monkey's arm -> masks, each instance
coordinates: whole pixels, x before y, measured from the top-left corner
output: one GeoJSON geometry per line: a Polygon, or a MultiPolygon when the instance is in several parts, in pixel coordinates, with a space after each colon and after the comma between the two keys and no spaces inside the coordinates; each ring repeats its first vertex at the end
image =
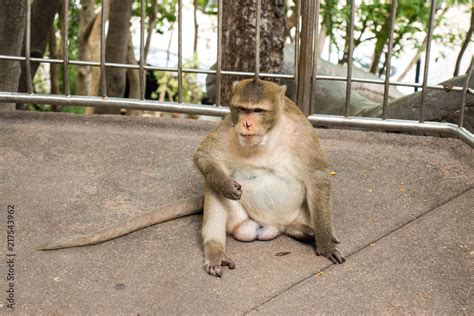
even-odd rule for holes
{"type": "Polygon", "coordinates": [[[331,193],[331,186],[328,171],[318,170],[311,173],[311,178],[306,180],[307,196],[307,203],[311,217],[312,223],[314,229],[316,244],[316,254],[326,256],[332,263],[343,263],[345,259],[336,247],[337,240],[334,236],[332,224],[332,208],[330,195],[331,193]]]}
{"type": "Polygon", "coordinates": [[[165,205],[153,211],[139,215],[127,221],[106,228],[96,233],[85,235],[77,235],[65,238],[40,248],[39,250],[52,250],[90,245],[96,244],[122,236],[145,227],[189,215],[200,213],[203,207],[203,197],[199,196],[185,199],[165,205]]]}
{"type": "Polygon", "coordinates": [[[224,145],[222,143],[222,136],[225,132],[225,121],[224,121],[203,140],[193,155],[193,159],[194,163],[198,169],[203,175],[208,185],[215,191],[220,193],[230,200],[239,200],[242,194],[241,185],[230,176],[230,171],[225,164],[225,160],[231,159],[225,155],[226,150],[224,145]]]}

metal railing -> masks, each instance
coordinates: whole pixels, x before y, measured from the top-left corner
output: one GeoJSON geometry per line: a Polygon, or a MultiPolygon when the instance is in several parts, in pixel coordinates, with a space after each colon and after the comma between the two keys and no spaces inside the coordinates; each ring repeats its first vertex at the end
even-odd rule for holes
{"type": "Polygon", "coordinates": [[[463,127],[466,104],[466,95],[474,93],[468,86],[473,69],[473,61],[469,68],[464,85],[451,87],[450,90],[462,92],[460,108],[460,121],[458,125],[439,122],[425,122],[426,97],[428,89],[444,90],[444,85],[431,85],[427,84],[435,8],[435,0],[431,0],[431,4],[427,34],[428,39],[426,49],[422,84],[390,81],[391,61],[393,50],[393,33],[398,0],[392,0],[389,27],[388,49],[384,80],[377,80],[352,77],[352,56],[353,50],[355,5],[354,0],[350,0],[349,41],[347,56],[347,77],[317,75],[317,39],[319,23],[320,0],[296,0],[296,8],[298,19],[295,39],[294,74],[282,74],[260,73],[260,46],[261,0],[257,0],[255,61],[256,67],[254,72],[246,72],[222,70],[222,12],[223,0],[218,0],[217,55],[216,70],[184,68],[182,52],[182,0],[178,0],[178,67],[155,67],[144,64],[145,0],[141,0],[140,21],[140,61],[138,65],[105,62],[105,14],[108,0],[102,0],[101,27],[100,61],[69,60],[68,49],[68,1],[64,1],[62,13],[64,22],[61,27],[63,42],[63,59],[37,58],[30,57],[31,17],[31,2],[28,0],[25,41],[25,57],[0,55],[0,60],[25,62],[27,89],[25,93],[0,91],[0,102],[29,103],[96,107],[115,106],[122,108],[216,116],[225,116],[230,110],[221,104],[221,79],[222,75],[250,76],[287,79],[294,79],[295,99],[312,124],[318,125],[368,129],[373,130],[415,132],[440,133],[456,137],[474,147],[474,135],[463,127]],[[352,82],[384,85],[384,91],[381,118],[352,117],[350,113],[351,93],[352,82]],[[418,121],[388,119],[387,114],[389,86],[422,87],[420,108],[418,121]],[[314,114],[316,86],[318,80],[347,81],[344,116],[314,114]],[[216,76],[216,104],[212,106],[182,103],[183,73],[211,74],[216,76]],[[64,77],[64,95],[45,95],[33,93],[31,73],[31,62],[37,62],[63,65],[64,77]],[[107,96],[106,75],[106,67],[114,67],[139,70],[139,77],[140,99],[113,98],[107,96]],[[178,102],[145,100],[145,74],[146,70],[176,72],[178,77],[178,102]],[[100,67],[100,96],[79,96],[70,94],[69,65],[100,67]]]}

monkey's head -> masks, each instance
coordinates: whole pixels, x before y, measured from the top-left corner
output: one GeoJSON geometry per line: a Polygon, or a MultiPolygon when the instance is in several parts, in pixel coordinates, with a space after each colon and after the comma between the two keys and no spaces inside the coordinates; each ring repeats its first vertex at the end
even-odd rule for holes
{"type": "Polygon", "coordinates": [[[234,127],[234,130],[241,146],[253,146],[265,144],[267,134],[276,124],[280,118],[283,107],[286,86],[280,86],[274,83],[257,79],[248,79],[233,83],[230,106],[232,122],[234,127]]]}

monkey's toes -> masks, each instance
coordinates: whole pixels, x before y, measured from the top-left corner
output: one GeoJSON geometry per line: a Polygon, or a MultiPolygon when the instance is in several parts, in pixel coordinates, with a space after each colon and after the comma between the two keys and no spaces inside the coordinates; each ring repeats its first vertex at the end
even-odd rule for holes
{"type": "Polygon", "coordinates": [[[326,252],[325,252],[321,250],[317,247],[316,250],[316,254],[319,256],[323,256],[330,260],[333,264],[340,264],[344,263],[346,259],[341,255],[340,251],[336,248],[333,249],[333,250],[326,252]]]}
{"type": "Polygon", "coordinates": [[[222,277],[222,266],[228,266],[230,270],[231,269],[235,269],[235,264],[231,258],[229,257],[224,253],[221,254],[213,258],[209,258],[206,262],[204,266],[205,271],[210,275],[212,275],[218,277],[222,277]]]}

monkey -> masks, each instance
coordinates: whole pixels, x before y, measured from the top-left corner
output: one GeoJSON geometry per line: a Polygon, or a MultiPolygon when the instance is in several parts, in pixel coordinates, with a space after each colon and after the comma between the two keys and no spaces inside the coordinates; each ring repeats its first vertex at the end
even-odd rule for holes
{"type": "Polygon", "coordinates": [[[142,214],[125,222],[104,229],[96,233],[69,237],[38,249],[51,250],[97,244],[132,232],[145,227],[184,216],[196,214],[203,210],[202,240],[204,257],[204,269],[208,274],[218,277],[222,277],[223,265],[234,270],[235,264],[225,251],[226,239],[228,234],[240,241],[270,240],[284,234],[301,241],[314,243],[316,255],[326,256],[333,264],[342,263],[346,260],[335,245],[339,243],[333,232],[332,221],[331,189],[327,158],[319,143],[316,131],[293,101],[285,96],[286,87],[256,78],[233,83],[229,113],[203,140],[193,154],[193,162],[205,179],[204,196],[192,197],[166,205],[154,211],[142,214]]]}
{"type": "Polygon", "coordinates": [[[231,269],[235,268],[235,264],[225,251],[226,237],[228,233],[240,241],[271,240],[283,233],[303,241],[314,240],[316,254],[324,256],[334,263],[342,263],[346,260],[335,245],[340,241],[333,235],[330,176],[327,159],[319,143],[316,131],[293,101],[285,96],[286,87],[255,78],[244,80],[233,84],[230,106],[230,113],[200,144],[193,156],[194,163],[205,179],[205,191],[202,236],[204,255],[204,268],[209,275],[222,277],[222,265],[231,269]]]}

